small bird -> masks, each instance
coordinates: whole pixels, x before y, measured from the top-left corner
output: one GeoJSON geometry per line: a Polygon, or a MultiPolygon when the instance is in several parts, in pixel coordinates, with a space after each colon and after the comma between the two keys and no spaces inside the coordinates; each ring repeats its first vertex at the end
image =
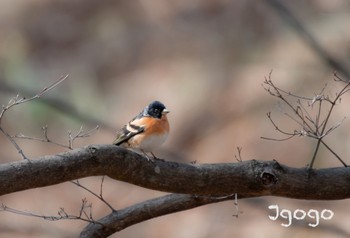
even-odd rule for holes
{"type": "Polygon", "coordinates": [[[127,124],[117,132],[117,136],[113,143],[115,145],[122,146],[128,148],[139,150],[146,155],[147,159],[151,159],[147,156],[146,152],[150,152],[154,158],[156,158],[152,152],[152,151],[160,146],[166,139],[169,133],[169,123],[166,115],[170,112],[160,101],[154,101],[142,110],[143,111],[135,117],[127,124]]]}

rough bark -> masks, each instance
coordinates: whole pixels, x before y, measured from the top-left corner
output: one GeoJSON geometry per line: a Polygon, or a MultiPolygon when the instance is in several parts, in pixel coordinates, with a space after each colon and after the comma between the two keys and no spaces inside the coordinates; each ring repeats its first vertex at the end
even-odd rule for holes
{"type": "Polygon", "coordinates": [[[84,228],[80,235],[81,238],[92,238],[90,237],[99,238],[106,237],[125,228],[143,221],[157,217],[173,213],[190,209],[207,204],[219,202],[231,199],[234,197],[232,196],[215,197],[180,194],[170,194],[165,196],[145,201],[127,208],[113,212],[99,220],[98,223],[91,223],[84,228]]]}
{"type": "Polygon", "coordinates": [[[232,199],[232,194],[237,193],[239,198],[271,195],[299,199],[326,200],[333,200],[350,198],[350,167],[320,169],[308,171],[304,168],[293,168],[280,164],[275,161],[259,161],[253,160],[234,163],[206,164],[186,164],[159,160],[149,161],[141,155],[113,145],[92,145],[55,155],[46,156],[28,161],[20,161],[0,165],[0,195],[7,194],[28,189],[52,185],[89,176],[106,175],[114,179],[151,189],[180,194],[172,194],[143,202],[122,210],[115,211],[98,221],[104,225],[90,223],[81,233],[81,237],[105,237],[130,225],[159,216],[188,209],[210,203],[232,199]]]}

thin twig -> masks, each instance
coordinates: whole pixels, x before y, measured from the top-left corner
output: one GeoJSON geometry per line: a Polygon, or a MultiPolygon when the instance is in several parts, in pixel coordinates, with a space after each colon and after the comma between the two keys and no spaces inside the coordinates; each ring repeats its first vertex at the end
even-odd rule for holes
{"type": "Polygon", "coordinates": [[[348,166],[340,157],[333,149],[331,149],[322,139],[320,140],[323,145],[339,160],[344,166],[344,167],[348,167],[348,166]]]}
{"type": "Polygon", "coordinates": [[[58,216],[54,216],[40,215],[32,212],[28,212],[12,208],[7,206],[3,204],[1,204],[0,209],[0,211],[8,212],[24,216],[35,217],[50,221],[65,220],[81,220],[89,223],[102,224],[92,219],[92,216],[87,216],[87,218],[85,218],[81,215],[83,214],[85,209],[89,208],[91,214],[91,205],[86,205],[87,202],[86,199],[83,199],[82,204],[80,208],[80,211],[79,216],[73,215],[68,214],[64,209],[65,208],[60,208],[58,212],[58,216]]]}
{"type": "Polygon", "coordinates": [[[73,136],[71,131],[68,131],[68,147],[69,149],[73,149],[73,144],[76,139],[81,138],[89,137],[90,136],[97,131],[98,131],[99,127],[99,125],[98,125],[94,128],[90,130],[85,132],[83,129],[83,125],[82,124],[78,132],[74,135],[73,136]]]}
{"type": "Polygon", "coordinates": [[[50,86],[46,87],[43,89],[38,93],[32,97],[26,99],[25,97],[20,98],[18,93],[15,98],[12,98],[9,102],[7,106],[5,106],[3,104],[3,108],[0,114],[0,123],[1,125],[1,120],[3,117],[4,113],[12,107],[21,104],[26,103],[28,102],[36,99],[39,98],[52,89],[68,78],[69,75],[68,74],[64,76],[63,76],[56,81],[52,84],[50,86]]]}
{"type": "Polygon", "coordinates": [[[96,197],[100,200],[113,211],[116,211],[111,204],[110,204],[103,198],[102,193],[102,189],[104,180],[104,176],[103,176],[101,181],[100,190],[100,195],[97,194],[85,186],[81,184],[80,184],[79,180],[73,181],[69,181],[72,183],[81,188],[82,188],[96,197]]]}
{"type": "Polygon", "coordinates": [[[237,218],[238,218],[239,214],[243,213],[239,210],[238,201],[238,195],[236,192],[234,195],[234,207],[236,211],[236,213],[231,216],[233,216],[237,218]]]}
{"type": "MultiPolygon", "coordinates": [[[[350,82],[348,82],[339,93],[331,103],[331,105],[330,109],[329,109],[320,132],[320,135],[324,135],[328,122],[336,104],[336,103],[339,99],[348,89],[350,85],[350,82]]],[[[320,137],[318,140],[312,159],[310,163],[309,169],[311,169],[312,168],[318,151],[320,143],[322,142],[322,138],[324,137],[320,137]]],[[[340,160],[343,164],[346,164],[342,162],[342,160],[340,160]]],[[[341,158],[339,156],[339,158],[337,157],[339,159],[341,158]]]]}
{"type": "Polygon", "coordinates": [[[272,138],[266,137],[260,137],[261,139],[275,141],[285,141],[289,140],[295,136],[297,135],[291,135],[291,136],[281,139],[272,138]]]}
{"type": "Polygon", "coordinates": [[[91,136],[94,132],[98,131],[99,127],[98,125],[88,131],[84,132],[83,127],[82,125],[76,135],[73,136],[71,131],[68,131],[68,145],[63,144],[56,142],[49,138],[48,133],[48,127],[47,125],[42,127],[43,134],[43,138],[40,138],[23,135],[22,133],[19,133],[12,137],[13,138],[24,139],[29,140],[40,141],[38,142],[48,143],[64,148],[72,150],[73,148],[73,143],[76,139],[81,138],[85,138],[91,136]]]}
{"type": "Polygon", "coordinates": [[[16,149],[18,153],[22,156],[22,158],[29,161],[29,158],[26,156],[21,148],[13,138],[4,130],[2,129],[4,128],[0,127],[0,130],[13,145],[16,149]]]}
{"type": "Polygon", "coordinates": [[[267,116],[272,124],[275,128],[275,130],[276,130],[282,134],[289,136],[293,136],[297,135],[294,133],[296,132],[290,133],[286,131],[284,131],[277,126],[277,125],[273,120],[271,116],[271,112],[269,112],[268,111],[267,116]]]}
{"type": "Polygon", "coordinates": [[[241,154],[242,150],[242,147],[237,146],[239,147],[235,148],[237,149],[238,155],[235,154],[234,156],[238,162],[242,162],[243,161],[242,158],[241,154]]]}
{"type": "Polygon", "coordinates": [[[274,128],[280,133],[287,136],[285,139],[276,139],[265,137],[260,137],[263,139],[278,141],[283,141],[288,140],[297,135],[300,136],[306,136],[313,139],[316,139],[317,141],[311,161],[309,165],[309,169],[312,169],[315,160],[321,144],[325,146],[345,167],[346,165],[344,162],[328,145],[324,143],[323,138],[332,132],[341,125],[344,120],[337,124],[329,127],[328,124],[336,103],[341,100],[341,96],[350,90],[350,83],[342,79],[335,73],[335,81],[346,82],[346,84],[340,91],[332,101],[328,95],[324,95],[327,84],[322,88],[320,93],[315,95],[313,98],[303,97],[286,91],[276,86],[271,79],[271,71],[269,77],[265,79],[263,86],[266,91],[272,96],[276,97],[287,105],[293,112],[295,116],[293,116],[288,113],[283,113],[303,129],[299,130],[295,130],[292,132],[282,130],[272,118],[271,113],[267,113],[267,116],[274,128]],[[312,108],[317,102],[317,110],[316,114],[313,118],[305,106],[304,105],[303,101],[312,108]],[[298,99],[296,100],[297,106],[294,106],[285,96],[291,96],[298,99]],[[329,107],[325,113],[325,106],[326,103],[329,107]],[[325,114],[323,119],[321,114],[325,114]]]}
{"type": "Polygon", "coordinates": [[[63,76],[47,87],[43,89],[38,93],[32,97],[27,99],[24,97],[20,97],[19,94],[18,94],[10,100],[6,106],[4,104],[0,113],[0,129],[1,131],[5,136],[14,146],[18,152],[22,157],[24,159],[28,160],[23,151],[10,134],[5,131],[1,126],[1,123],[4,116],[6,112],[7,111],[11,108],[17,105],[29,102],[38,98],[39,98],[69,77],[66,75],[64,76],[63,76]]]}

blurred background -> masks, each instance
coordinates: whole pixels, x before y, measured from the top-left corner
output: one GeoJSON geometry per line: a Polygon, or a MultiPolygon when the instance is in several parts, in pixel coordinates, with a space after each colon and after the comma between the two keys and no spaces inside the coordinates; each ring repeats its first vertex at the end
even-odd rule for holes
{"type": "MultiPolygon", "coordinates": [[[[170,111],[171,134],[163,147],[155,152],[159,157],[172,161],[206,163],[236,162],[237,147],[242,147],[242,160],[276,160],[289,166],[304,167],[310,162],[316,142],[302,137],[282,142],[264,140],[260,137],[281,138],[265,115],[269,111],[282,128],[301,129],[284,114],[288,109],[265,91],[261,85],[272,69],[272,80],[283,89],[312,98],[326,86],[325,92],[332,98],[344,84],[332,81],[334,69],[343,77],[350,74],[350,4],[347,0],[277,1],[231,1],[225,0],[183,1],[150,1],[32,0],[2,0],[0,10],[0,103],[5,105],[17,94],[30,98],[66,73],[70,77],[39,100],[14,107],[5,113],[0,126],[11,135],[21,134],[42,139],[42,127],[48,125],[48,137],[57,143],[68,144],[68,132],[77,133],[82,125],[85,131],[99,125],[100,129],[88,138],[76,139],[74,147],[112,142],[116,131],[133,117],[152,100],[161,100],[170,111]]],[[[239,208],[242,213],[236,220],[233,201],[214,204],[150,220],[130,227],[112,236],[121,238],[134,237],[202,238],[207,237],[350,237],[348,211],[349,201],[306,201],[272,197],[239,200],[239,208]],[[272,214],[267,207],[277,203],[281,209],[332,210],[335,215],[330,221],[320,220],[320,225],[313,229],[308,226],[312,219],[295,222],[288,228],[280,226],[284,220],[271,221],[267,216],[272,214]]],[[[17,209],[44,215],[56,215],[61,206],[69,214],[78,214],[83,197],[93,204],[92,213],[97,220],[110,212],[107,207],[84,190],[70,183],[63,184],[1,196],[0,202],[17,209]]],[[[77,237],[87,223],[71,220],[51,221],[0,212],[0,237],[77,237]]],[[[116,210],[165,194],[105,178],[103,196],[116,210]]],[[[350,122],[346,119],[325,141],[348,163],[350,122]]],[[[32,140],[15,139],[26,155],[31,158],[62,152],[65,148],[32,140]]],[[[0,140],[0,161],[4,163],[22,160],[14,147],[1,133],[0,140]]],[[[349,116],[348,102],[350,98],[346,95],[337,107],[330,121],[332,126],[349,116]]],[[[315,164],[317,168],[342,165],[322,148],[315,164]]],[[[98,193],[102,177],[92,177],[79,180],[83,184],[98,193]]]]}

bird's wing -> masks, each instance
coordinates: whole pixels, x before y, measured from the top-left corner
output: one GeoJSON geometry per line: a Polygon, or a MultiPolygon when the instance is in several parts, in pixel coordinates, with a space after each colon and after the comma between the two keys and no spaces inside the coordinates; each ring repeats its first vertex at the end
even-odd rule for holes
{"type": "Polygon", "coordinates": [[[126,142],[131,138],[136,135],[141,133],[144,131],[144,127],[133,124],[131,123],[133,122],[129,122],[128,124],[124,126],[121,130],[118,131],[117,136],[113,144],[117,145],[121,145],[122,143],[126,142]]]}

